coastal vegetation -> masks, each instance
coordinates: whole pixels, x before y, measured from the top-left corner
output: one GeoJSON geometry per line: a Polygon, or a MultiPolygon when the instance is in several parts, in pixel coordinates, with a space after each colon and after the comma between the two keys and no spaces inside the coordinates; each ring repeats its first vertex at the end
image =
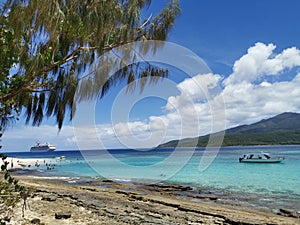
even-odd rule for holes
{"type": "MultiPolygon", "coordinates": [[[[26,123],[30,123],[34,126],[40,125],[44,118],[54,117],[60,130],[66,117],[71,120],[76,108],[74,95],[86,70],[102,55],[128,43],[149,40],[165,40],[168,34],[180,12],[178,1],[172,0],[155,15],[144,16],[143,11],[150,7],[152,0],[127,1],[123,0],[71,1],[55,1],[27,0],[22,1],[14,0],[9,0],[0,2],[0,124],[4,129],[10,126],[24,114],[26,118],[26,123]]],[[[145,62],[126,66],[116,65],[117,71],[108,78],[106,74],[101,74],[99,85],[96,95],[104,96],[111,87],[122,81],[129,83],[137,82],[140,77],[145,79],[140,85],[141,88],[151,82],[157,82],[157,78],[168,76],[168,71],[157,67],[149,62],[145,62]]],[[[7,163],[3,164],[2,170],[4,177],[0,183],[0,211],[8,212],[15,202],[24,196],[26,190],[7,172],[7,163]]],[[[9,214],[0,218],[2,224],[9,220],[9,214]]],[[[153,48],[143,49],[144,53],[155,49],[160,46],[153,46],[153,48]]],[[[84,97],[91,97],[86,92],[84,97]]],[[[5,160],[5,155],[1,155],[2,160],[5,160]]]]}
{"type": "MultiPolygon", "coordinates": [[[[221,146],[239,146],[262,145],[279,145],[300,144],[300,113],[283,113],[274,117],[267,119],[248,125],[243,125],[239,126],[229,129],[225,130],[225,135],[221,146]]],[[[204,147],[207,145],[210,135],[203,136],[192,138],[188,138],[180,140],[174,140],[157,146],[161,148],[168,147],[194,147],[193,143],[198,143],[197,146],[200,147],[204,147]]]]}

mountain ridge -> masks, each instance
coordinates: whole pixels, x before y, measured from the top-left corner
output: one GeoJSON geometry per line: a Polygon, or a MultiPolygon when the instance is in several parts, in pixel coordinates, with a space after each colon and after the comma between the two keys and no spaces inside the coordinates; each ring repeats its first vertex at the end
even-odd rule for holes
{"type": "MultiPolygon", "coordinates": [[[[246,125],[241,125],[236,127],[230,128],[225,130],[225,134],[222,146],[255,145],[267,145],[300,144],[300,113],[290,112],[285,112],[270,118],[261,120],[252,124],[246,125]]],[[[194,147],[194,143],[198,143],[197,146],[202,147],[207,145],[210,135],[206,135],[193,138],[187,138],[179,140],[173,140],[162,144],[158,146],[159,148],[170,147],[194,147]]]]}

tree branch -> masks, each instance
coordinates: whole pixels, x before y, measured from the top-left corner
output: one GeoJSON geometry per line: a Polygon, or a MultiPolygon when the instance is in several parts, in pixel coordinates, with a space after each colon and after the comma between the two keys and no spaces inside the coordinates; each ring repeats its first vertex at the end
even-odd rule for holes
{"type": "MultiPolygon", "coordinates": [[[[81,51],[90,51],[102,48],[99,46],[95,46],[93,47],[79,47],[77,48],[68,55],[61,60],[55,62],[44,69],[38,74],[44,74],[49,72],[55,68],[60,66],[72,60],[77,57],[78,57],[78,53],[81,51]]],[[[30,84],[34,79],[34,78],[38,76],[33,76],[25,82],[23,86],[16,90],[12,90],[12,91],[0,97],[0,102],[4,102],[15,97],[21,93],[21,92],[30,90],[30,88],[32,88],[30,84]]],[[[133,41],[128,41],[126,42],[122,42],[115,44],[107,45],[103,47],[104,52],[105,51],[109,51],[115,48],[125,44],[131,43],[133,41]]]]}

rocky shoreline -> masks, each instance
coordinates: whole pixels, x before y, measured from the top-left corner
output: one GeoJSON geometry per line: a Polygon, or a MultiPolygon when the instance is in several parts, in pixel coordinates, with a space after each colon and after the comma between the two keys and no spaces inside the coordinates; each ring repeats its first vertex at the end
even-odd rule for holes
{"type": "MultiPolygon", "coordinates": [[[[131,184],[117,183],[109,180],[93,181],[81,183],[74,183],[63,180],[32,178],[24,176],[17,177],[22,184],[33,187],[36,190],[32,198],[28,200],[28,208],[25,212],[25,218],[22,217],[22,208],[20,203],[15,209],[13,217],[9,224],[13,225],[26,224],[72,224],[87,225],[110,224],[279,224],[300,224],[299,218],[293,218],[293,212],[285,211],[280,212],[283,216],[278,215],[266,210],[258,210],[251,208],[243,207],[232,204],[220,203],[217,196],[200,194],[182,197],[179,193],[189,192],[191,188],[187,186],[159,184],[131,184]]],[[[297,213],[294,217],[298,217],[297,213]]]]}

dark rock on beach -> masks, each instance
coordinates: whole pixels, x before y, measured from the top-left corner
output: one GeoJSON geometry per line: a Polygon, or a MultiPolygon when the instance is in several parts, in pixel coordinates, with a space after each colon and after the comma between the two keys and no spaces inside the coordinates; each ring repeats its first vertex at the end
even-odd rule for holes
{"type": "Polygon", "coordinates": [[[47,195],[49,196],[43,196],[41,200],[46,201],[56,201],[56,197],[54,196],[53,196],[47,195]]]}
{"type": "Polygon", "coordinates": [[[299,216],[297,212],[298,211],[288,209],[284,209],[282,208],[280,209],[279,210],[278,215],[280,215],[288,217],[299,218],[299,216]]]}
{"type": "Polygon", "coordinates": [[[31,224],[40,224],[41,221],[39,220],[41,219],[35,218],[31,220],[31,224]]]}
{"type": "Polygon", "coordinates": [[[107,183],[113,183],[113,181],[108,179],[104,179],[103,181],[102,179],[102,182],[107,183]]]}
{"type": "Polygon", "coordinates": [[[71,218],[71,213],[69,212],[58,212],[56,213],[55,214],[55,219],[67,219],[71,218]]]}

